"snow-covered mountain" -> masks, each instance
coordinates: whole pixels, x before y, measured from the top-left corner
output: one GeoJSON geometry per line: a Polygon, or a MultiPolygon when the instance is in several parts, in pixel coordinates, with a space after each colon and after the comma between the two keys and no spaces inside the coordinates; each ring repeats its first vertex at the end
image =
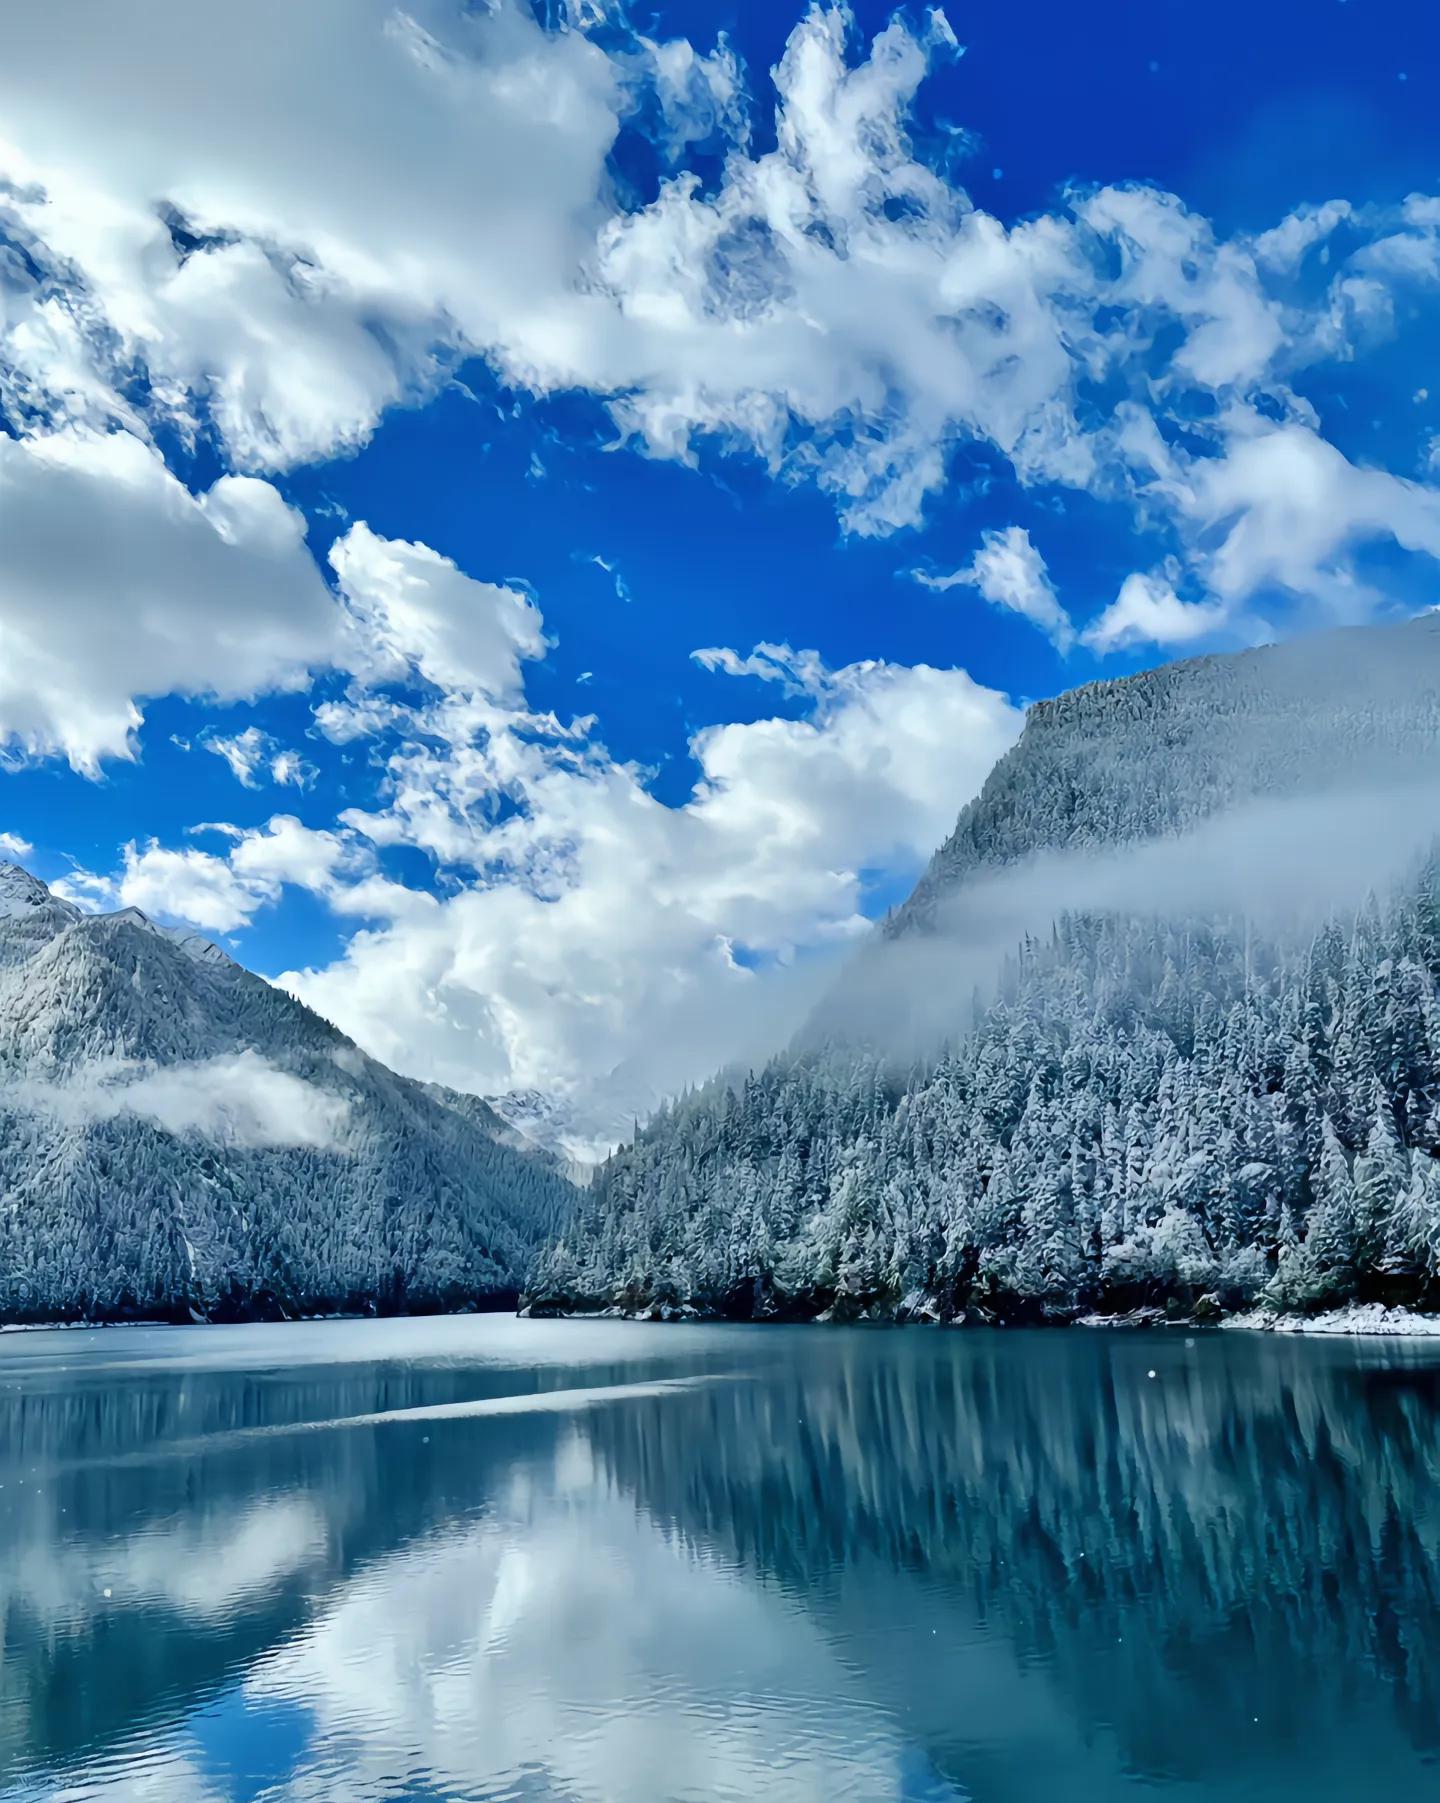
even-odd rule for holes
{"type": "Polygon", "coordinates": [[[552,1158],[516,1148],[508,1129],[482,1101],[402,1078],[370,1058],[329,1024],[201,938],[161,926],[132,908],[110,915],[83,914],[18,866],[0,863],[0,1320],[32,1319],[451,1307],[516,1291],[537,1241],[556,1232],[575,1196],[552,1158]]]}
{"type": "Polygon", "coordinates": [[[1092,683],[1031,706],[1021,739],[998,764],[886,931],[891,938],[933,925],[946,899],[970,878],[1042,852],[1105,848],[1186,833],[1207,819],[1249,802],[1391,787],[1434,772],[1440,759],[1440,612],[1396,626],[1357,628],[1244,652],[1182,661],[1130,678],[1092,683]]]}
{"type": "Polygon", "coordinates": [[[541,1264],[534,1292],[537,1304],[685,1305],[733,1314],[992,1311],[1025,1317],[1156,1304],[1231,1310],[1264,1298],[1292,1308],[1362,1299],[1440,1302],[1440,617],[1171,666],[1039,703],[907,903],[850,967],[809,1033],[759,1073],[720,1079],[667,1110],[600,1170],[570,1230],[541,1264]]]}

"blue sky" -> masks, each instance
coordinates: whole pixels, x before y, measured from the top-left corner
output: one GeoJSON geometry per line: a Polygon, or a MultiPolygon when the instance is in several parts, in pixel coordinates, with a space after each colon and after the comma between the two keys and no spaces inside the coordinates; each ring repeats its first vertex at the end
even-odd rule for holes
{"type": "Polygon", "coordinates": [[[1015,730],[1025,700],[1166,658],[1430,605],[1440,536],[1436,306],[1440,177],[1436,20],[1395,1],[1007,8],[838,14],[765,4],[542,12],[317,3],[304,20],[119,4],[104,34],[25,0],[0,95],[0,528],[14,549],[0,587],[3,828],[34,869],[95,906],[135,905],[201,926],[405,1069],[486,1090],[546,1090],[589,1146],[669,1086],[774,1041],[864,923],[895,901],[1015,730]]]}

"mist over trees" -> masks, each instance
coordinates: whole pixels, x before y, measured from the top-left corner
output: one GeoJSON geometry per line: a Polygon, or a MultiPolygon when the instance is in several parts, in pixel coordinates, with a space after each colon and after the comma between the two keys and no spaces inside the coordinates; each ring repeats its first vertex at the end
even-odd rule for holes
{"type": "MultiPolygon", "coordinates": [[[[1237,804],[1294,797],[1433,774],[1440,742],[1440,632],[1428,621],[1275,650],[1206,660],[1079,691],[1039,708],[889,930],[892,945],[929,944],[913,968],[869,954],[840,982],[812,1034],[756,1074],[723,1077],[668,1108],[603,1168],[575,1221],[537,1269],[534,1305],[684,1308],[742,1316],[989,1313],[1003,1318],[1042,1318],[1161,1305],[1216,1314],[1258,1302],[1301,1311],[1358,1299],[1440,1306],[1440,872],[1432,852],[1357,906],[1325,911],[1324,866],[1353,887],[1357,874],[1343,830],[1313,848],[1306,919],[1194,910],[1135,891],[1127,905],[1054,910],[1044,933],[1025,933],[978,1000],[967,946],[944,930],[978,875],[1041,853],[1175,839],[1237,804]],[[951,1043],[913,1054],[895,1028],[917,1013],[953,1022],[951,1043]],[[847,1031],[847,981],[864,994],[864,1032],[847,1031]],[[892,978],[887,1032],[876,1032],[874,998],[892,978]]],[[[1398,819],[1380,834],[1404,852],[1419,829],[1398,819]]],[[[1195,861],[1193,889],[1203,894],[1210,874],[1195,861]]]]}

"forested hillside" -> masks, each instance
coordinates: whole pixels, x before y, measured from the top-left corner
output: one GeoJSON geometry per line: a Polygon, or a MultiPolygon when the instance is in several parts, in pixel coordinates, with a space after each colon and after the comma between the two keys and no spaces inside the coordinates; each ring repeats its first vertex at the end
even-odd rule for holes
{"type": "Polygon", "coordinates": [[[481,1102],[401,1078],[369,1058],[334,1028],[203,940],[169,931],[136,912],[84,916],[15,865],[0,866],[0,1320],[248,1315],[364,1308],[429,1309],[502,1299],[521,1287],[535,1245],[562,1226],[575,1193],[549,1159],[500,1143],[503,1126],[481,1102]]]}
{"type": "MultiPolygon", "coordinates": [[[[1143,894],[1101,910],[1057,910],[1045,933],[1024,935],[977,1002],[966,944],[945,940],[947,910],[973,877],[1037,853],[1170,838],[1254,796],[1301,798],[1440,775],[1440,632],[1431,622],[1202,662],[1085,690],[1035,710],[1017,748],[1001,763],[891,930],[892,941],[926,938],[924,1005],[933,1011],[937,984],[954,1024],[948,1043],[914,1063],[844,1027],[845,980],[824,1012],[825,1027],[755,1074],[720,1079],[666,1111],[602,1169],[580,1214],[538,1270],[534,1306],[687,1307],[738,1315],[986,1312],[1028,1318],[1157,1305],[1219,1313],[1257,1301],[1301,1309],[1355,1298],[1440,1303],[1440,889],[1433,855],[1414,855],[1363,905],[1292,920],[1154,907],[1143,894]]],[[[1347,846],[1337,841],[1316,862],[1345,866],[1347,846]]]]}
{"type": "Polygon", "coordinates": [[[1128,679],[1088,684],[1030,708],[1021,740],[997,765],[903,907],[885,925],[891,937],[935,926],[946,901],[972,876],[1044,851],[1104,848],[1183,833],[1229,808],[1257,798],[1289,798],[1413,779],[1428,768],[1440,772],[1440,616],[1427,615],[1398,627],[1358,628],[1244,653],[1182,661],[1128,679]]]}

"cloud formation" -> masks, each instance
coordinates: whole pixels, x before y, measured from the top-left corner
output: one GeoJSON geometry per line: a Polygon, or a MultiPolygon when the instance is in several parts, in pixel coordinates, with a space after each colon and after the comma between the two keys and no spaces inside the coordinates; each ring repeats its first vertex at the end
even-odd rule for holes
{"type": "Polygon", "coordinates": [[[333,1148],[349,1110],[345,1098],[322,1090],[250,1051],[161,1068],[119,1061],[93,1065],[60,1084],[31,1079],[6,1086],[5,1096],[10,1105],[57,1117],[77,1127],[125,1116],[140,1118],[175,1136],[194,1135],[237,1148],[292,1147],[333,1148]]]}
{"type": "Polygon", "coordinates": [[[1187,644],[1215,632],[1224,621],[1224,610],[1219,604],[1182,601],[1165,575],[1135,573],[1126,577],[1115,600],[1084,630],[1083,642],[1101,654],[1131,645],[1149,643],[1164,646],[1187,644]]]}
{"type": "Polygon", "coordinates": [[[14,755],[61,755],[76,769],[93,775],[103,759],[133,757],[143,698],[175,694],[237,700],[265,691],[306,686],[310,670],[334,656],[341,626],[331,597],[306,548],[304,522],[269,483],[245,476],[223,476],[204,493],[194,496],[171,474],[157,453],[132,435],[74,428],[17,439],[0,435],[0,532],[6,549],[0,572],[0,745],[14,755]]]}
{"type": "MultiPolygon", "coordinates": [[[[276,0],[232,14],[161,0],[110,7],[101,22],[61,0],[18,8],[0,77],[0,228],[27,253],[0,284],[5,403],[13,419],[214,435],[234,468],[268,472],[358,447],[388,407],[424,400],[467,355],[535,394],[582,390],[606,401],[621,436],[650,455],[692,462],[706,444],[760,458],[783,480],[817,483],[858,535],[913,527],[946,484],[951,448],[965,442],[1003,459],[1020,483],[1082,490],[1130,504],[1160,525],[1228,618],[1273,584],[1344,613],[1350,552],[1377,535],[1433,556],[1433,491],[1386,472],[1356,471],[1324,440],[1296,382],[1320,362],[1358,356],[1389,332],[1410,296],[1440,280],[1440,208],[1420,195],[1385,210],[1335,200],[1228,239],[1174,196],[1140,184],[1073,191],[1048,213],[1006,226],[916,150],[911,115],[925,75],[959,48],[942,13],[893,20],[863,45],[842,8],[814,4],[796,24],[766,94],[728,51],[644,38],[608,7],[601,30],[546,28],[516,0],[476,10],[429,0],[401,15],[384,0],[315,0],[300,17],[276,0]],[[669,166],[652,200],[627,205],[607,159],[623,134],[644,130],[669,166]],[[690,144],[728,146],[722,179],[705,186],[683,164],[690,144]]],[[[1021,586],[991,569],[993,597],[1066,637],[1031,568],[1021,586]]],[[[971,567],[983,593],[995,548],[971,567]]]]}
{"type": "MultiPolygon", "coordinates": [[[[690,745],[701,774],[687,803],[668,807],[650,792],[643,772],[613,759],[592,733],[520,710],[506,712],[484,695],[445,696],[391,742],[387,805],[346,815],[346,827],[377,845],[417,846],[465,882],[458,892],[356,934],[339,963],[282,979],[301,997],[398,1067],[480,1092],[539,1089],[566,1102],[577,1154],[603,1147],[670,1090],[733,1058],[758,1057],[807,1007],[825,970],[814,959],[861,933],[867,871],[914,870],[1021,724],[1018,710],[959,671],[863,664],[825,673],[805,717],[705,728],[690,745]]],[[[814,658],[798,660],[818,682],[814,658]]]]}
{"type": "Polygon", "coordinates": [[[948,575],[938,575],[922,570],[913,571],[913,578],[924,586],[942,592],[960,585],[974,588],[992,605],[1007,609],[1031,621],[1048,636],[1062,654],[1067,653],[1075,642],[1075,628],[1055,589],[1043,559],[1024,528],[1012,526],[1003,530],[988,530],[982,536],[982,545],[969,565],[948,575]]]}
{"type": "Polygon", "coordinates": [[[297,752],[281,746],[268,732],[253,724],[231,735],[207,731],[201,734],[199,742],[204,749],[222,758],[243,787],[255,789],[265,780],[281,786],[307,787],[317,773],[314,767],[297,752]]]}
{"type": "Polygon", "coordinates": [[[357,526],[338,562],[348,604],[384,609],[379,658],[362,647],[347,696],[320,711],[323,730],[381,760],[385,785],[377,807],[348,810],[332,832],[278,814],[261,830],[214,823],[202,830],[219,846],[130,845],[105,898],[219,933],[241,928],[291,884],[366,922],[334,965],[286,975],[285,984],[397,1068],[481,1093],[539,1089],[565,1099],[576,1152],[602,1147],[674,1087],[731,1058],[759,1056],[804,1012],[824,975],[824,958],[866,929],[866,891],[875,871],[914,872],[1021,725],[1019,709],[960,670],[863,662],[831,671],[815,653],[766,644],[745,657],[722,647],[699,654],[717,672],[773,680],[803,705],[802,715],[707,727],[691,740],[698,776],[688,801],[671,807],[652,794],[647,773],[610,755],[590,718],[565,723],[526,705],[519,659],[543,643],[539,611],[512,590],[471,579],[426,547],[387,540],[357,526]],[[420,850],[437,869],[438,895],[384,876],[380,858],[392,846],[420,850]]]}

